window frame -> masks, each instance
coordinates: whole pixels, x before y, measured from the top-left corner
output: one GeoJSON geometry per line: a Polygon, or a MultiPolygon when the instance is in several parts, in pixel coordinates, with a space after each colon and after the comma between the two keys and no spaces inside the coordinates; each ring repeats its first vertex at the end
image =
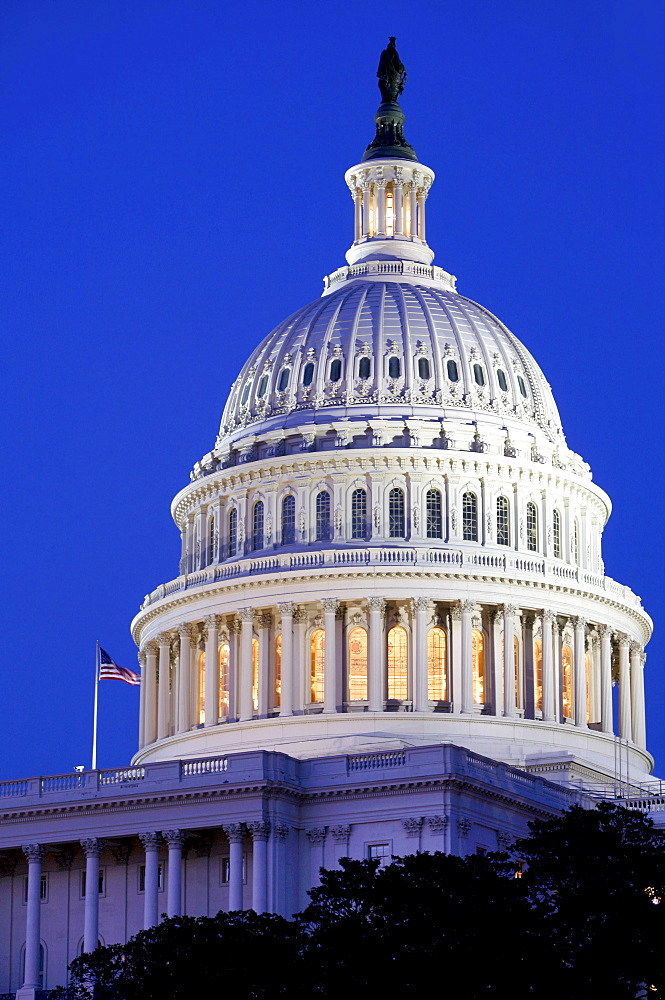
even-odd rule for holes
{"type": "Polygon", "coordinates": [[[406,510],[406,501],[405,490],[399,486],[392,486],[388,492],[388,537],[398,539],[406,539],[407,535],[406,510]],[[394,502],[397,504],[396,508],[394,502]]]}
{"type": "Polygon", "coordinates": [[[462,495],[462,540],[478,543],[479,539],[478,496],[474,491],[469,489],[464,491],[462,495]],[[467,510],[467,498],[473,498],[473,509],[472,520],[470,515],[467,510]]]}

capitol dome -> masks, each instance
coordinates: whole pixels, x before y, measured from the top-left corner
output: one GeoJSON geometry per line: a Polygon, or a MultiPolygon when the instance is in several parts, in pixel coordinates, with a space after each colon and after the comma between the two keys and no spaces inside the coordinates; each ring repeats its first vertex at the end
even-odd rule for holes
{"type": "Polygon", "coordinates": [[[132,626],[143,669],[140,745],[135,764],[265,748],[301,758],[449,742],[556,779],[615,780],[618,758],[634,777],[649,775],[653,761],[646,750],[643,667],[652,624],[637,595],[604,574],[601,539],[612,505],[592,479],[589,467],[566,443],[550,386],[530,352],[490,311],[456,291],[456,278],[435,264],[426,236],[426,204],[435,176],[403,138],[404,115],[396,101],[384,100],[375,117],[376,137],[345,178],[353,200],[353,239],[344,265],[325,278],[323,294],[275,327],[255,348],[231,387],[214,447],[192,468],[191,481],[175,497],[171,510],[182,536],[179,573],[148,594],[132,626]]]}

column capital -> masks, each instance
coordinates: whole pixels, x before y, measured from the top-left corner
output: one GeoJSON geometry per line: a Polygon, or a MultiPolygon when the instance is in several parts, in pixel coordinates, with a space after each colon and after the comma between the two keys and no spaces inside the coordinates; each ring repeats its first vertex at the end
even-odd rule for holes
{"type": "Polygon", "coordinates": [[[157,636],[157,641],[160,646],[170,646],[171,641],[173,637],[173,632],[166,631],[157,636]]]}
{"type": "Polygon", "coordinates": [[[627,634],[618,632],[620,633],[616,633],[617,640],[620,647],[621,648],[629,649],[631,640],[627,634]]]}
{"type": "Polygon", "coordinates": [[[234,823],[230,824],[227,824],[222,827],[230,843],[242,843],[245,835],[245,827],[243,823],[234,823]]]}
{"type": "Polygon", "coordinates": [[[385,599],[381,597],[369,597],[367,600],[368,607],[370,611],[378,612],[381,615],[385,613],[386,603],[385,599]]]}
{"type": "Polygon", "coordinates": [[[535,612],[531,611],[525,611],[523,615],[523,620],[525,627],[530,628],[534,626],[537,616],[535,612]]]}
{"type": "Polygon", "coordinates": [[[444,833],[449,823],[449,816],[445,814],[441,815],[437,815],[429,816],[427,820],[431,829],[433,834],[440,834],[444,833]]]}
{"type": "Polygon", "coordinates": [[[272,829],[273,835],[277,840],[282,841],[286,839],[290,832],[290,826],[286,824],[277,823],[274,824],[272,829]]]}
{"type": "Polygon", "coordinates": [[[630,650],[631,654],[636,655],[641,654],[643,650],[641,644],[633,639],[630,643],[630,650]]]}
{"type": "Polygon", "coordinates": [[[146,666],[147,654],[145,649],[139,649],[137,656],[139,664],[142,669],[146,666]]]}
{"type": "Polygon", "coordinates": [[[581,628],[585,629],[587,625],[587,620],[581,616],[572,618],[572,623],[575,629],[581,628]]]}
{"type": "Polygon", "coordinates": [[[424,597],[418,597],[412,599],[411,603],[413,612],[416,613],[426,613],[431,604],[431,599],[424,597]]]}
{"type": "Polygon", "coordinates": [[[283,617],[294,617],[296,610],[296,606],[292,603],[279,603],[277,606],[279,614],[283,617]]]}
{"type": "Polygon", "coordinates": [[[207,629],[219,629],[221,621],[220,616],[216,614],[212,614],[204,617],[204,622],[207,629]]]}
{"type": "Polygon", "coordinates": [[[293,615],[293,620],[294,624],[302,624],[306,623],[307,619],[307,613],[304,607],[295,606],[295,609],[293,615]]]}
{"type": "Polygon", "coordinates": [[[472,826],[472,822],[469,818],[462,816],[457,819],[457,826],[458,834],[462,837],[466,837],[469,833],[472,826]]]}
{"type": "Polygon", "coordinates": [[[452,619],[457,621],[461,620],[463,611],[462,610],[462,602],[456,601],[451,604],[450,609],[450,614],[452,619]]]}
{"type": "Polygon", "coordinates": [[[331,828],[331,832],[333,839],[336,843],[342,843],[347,842],[351,832],[351,825],[339,825],[331,828]]]}
{"type": "Polygon", "coordinates": [[[161,843],[161,834],[158,832],[143,832],[138,834],[139,838],[141,841],[146,852],[153,851],[158,851],[161,843]]]}
{"type": "Polygon", "coordinates": [[[178,633],[181,638],[187,638],[191,640],[192,636],[193,638],[194,628],[191,623],[180,623],[177,628],[178,633]]]}
{"type": "Polygon", "coordinates": [[[340,601],[335,598],[325,598],[320,602],[326,614],[336,614],[338,610],[340,605],[340,601]]]}
{"type": "Polygon", "coordinates": [[[254,619],[254,608],[248,607],[239,610],[238,614],[241,622],[244,623],[246,622],[253,623],[254,619]]]}
{"type": "Polygon", "coordinates": [[[185,838],[183,831],[176,829],[162,831],[162,836],[164,840],[169,848],[175,848],[177,847],[182,848],[185,838]]]}
{"type": "Polygon", "coordinates": [[[596,630],[601,640],[608,638],[611,639],[612,635],[612,627],[606,624],[596,624],[596,630]]]}
{"type": "Polygon", "coordinates": [[[251,821],[246,824],[247,828],[250,832],[254,841],[267,841],[270,833],[270,825],[269,821],[262,821],[251,821]]]}
{"type": "Polygon", "coordinates": [[[262,629],[268,629],[272,627],[273,623],[273,618],[272,614],[268,613],[262,613],[257,615],[256,622],[258,627],[262,629]]]}
{"type": "Polygon", "coordinates": [[[155,639],[148,641],[145,645],[144,650],[146,655],[156,655],[158,651],[158,644],[155,639]]]}
{"type": "Polygon", "coordinates": [[[543,622],[548,622],[553,625],[557,617],[555,612],[550,609],[543,609],[541,615],[543,622]]]}
{"type": "Polygon", "coordinates": [[[239,633],[241,629],[241,623],[239,619],[231,617],[227,617],[226,626],[229,636],[235,635],[239,633]]]}
{"type": "Polygon", "coordinates": [[[307,830],[306,834],[310,843],[320,843],[325,839],[327,832],[327,827],[316,827],[307,830]]]}
{"type": "Polygon", "coordinates": [[[504,617],[513,617],[520,611],[519,607],[511,604],[505,604],[502,606],[502,610],[504,617]]]}
{"type": "Polygon", "coordinates": [[[476,606],[476,602],[470,599],[464,599],[466,600],[460,601],[460,605],[462,614],[472,614],[476,606]]]}
{"type": "Polygon", "coordinates": [[[82,848],[87,858],[88,857],[99,856],[103,847],[103,841],[98,838],[91,838],[87,839],[82,839],[80,842],[82,848]]]}
{"type": "Polygon", "coordinates": [[[29,862],[41,861],[46,852],[46,848],[40,844],[28,844],[22,846],[22,850],[29,862]]]}
{"type": "Polygon", "coordinates": [[[424,822],[424,817],[412,817],[403,819],[402,823],[405,830],[407,838],[414,838],[419,836],[424,822]]]}

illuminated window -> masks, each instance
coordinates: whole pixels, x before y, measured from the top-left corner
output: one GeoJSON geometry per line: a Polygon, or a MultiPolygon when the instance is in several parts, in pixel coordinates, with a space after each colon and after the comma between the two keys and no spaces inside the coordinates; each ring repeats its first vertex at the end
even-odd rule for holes
{"type": "Polygon", "coordinates": [[[536,505],[532,502],[528,502],[526,508],[526,528],[527,548],[531,551],[538,551],[538,527],[537,510],[536,505]]]}
{"type": "Polygon", "coordinates": [[[520,651],[519,642],[516,635],[513,640],[514,658],[515,687],[516,697],[516,707],[519,708],[523,707],[523,690],[520,651]]]}
{"type": "Polygon", "coordinates": [[[427,358],[422,357],[418,359],[418,374],[420,379],[424,380],[428,380],[430,377],[430,364],[427,358]]]}
{"type": "Polygon", "coordinates": [[[364,380],[369,379],[371,372],[371,366],[370,359],[365,356],[360,359],[358,370],[358,375],[359,379],[364,380]]]}
{"type": "Polygon", "coordinates": [[[296,512],[295,496],[291,495],[287,495],[282,502],[282,513],[281,536],[282,544],[287,545],[294,544],[295,540],[296,520],[295,522],[296,512]]]}
{"type": "Polygon", "coordinates": [[[369,208],[369,218],[368,235],[372,237],[376,235],[376,221],[377,217],[376,206],[376,189],[373,184],[370,191],[369,208]]]}
{"type": "Polygon", "coordinates": [[[228,643],[221,643],[218,651],[219,671],[219,696],[218,717],[223,718],[227,717],[229,713],[230,666],[230,647],[228,643]]]}
{"type": "Polygon", "coordinates": [[[394,236],[395,226],[394,195],[392,185],[389,185],[386,190],[385,217],[385,231],[387,236],[394,236]]]}
{"type": "Polygon", "coordinates": [[[330,494],[326,491],[322,491],[317,494],[316,501],[316,540],[329,540],[331,532],[330,513],[330,494]]]}
{"type": "Polygon", "coordinates": [[[368,643],[366,630],[362,627],[355,627],[349,631],[348,640],[348,701],[362,701],[367,700],[368,694],[368,643]]]}
{"type": "Polygon", "coordinates": [[[312,634],[310,644],[310,701],[313,703],[323,702],[324,694],[325,637],[324,629],[316,629],[312,634]]]}
{"type": "Polygon", "coordinates": [[[268,374],[263,374],[259,382],[257,393],[257,397],[261,398],[265,395],[267,387],[268,379],[268,374]]]}
{"type": "Polygon", "coordinates": [[[534,662],[535,684],[535,705],[536,709],[542,711],[543,707],[542,667],[542,640],[537,638],[534,642],[534,662]]]}
{"type": "Polygon", "coordinates": [[[573,657],[571,645],[562,645],[561,654],[562,669],[563,707],[563,717],[573,719],[573,657]]]}
{"type": "Polygon", "coordinates": [[[506,545],[510,545],[509,524],[509,503],[506,497],[500,496],[497,500],[497,507],[496,511],[497,523],[497,544],[506,545]]]}
{"type": "Polygon", "coordinates": [[[473,699],[475,704],[484,704],[485,700],[485,646],[484,633],[478,629],[472,629],[472,671],[473,699]]]}
{"type": "Polygon", "coordinates": [[[587,715],[586,719],[587,723],[598,721],[598,720],[592,718],[591,691],[591,659],[588,650],[584,655],[585,669],[586,695],[586,711],[587,715]]]}
{"type": "Polygon", "coordinates": [[[257,501],[254,506],[253,513],[253,523],[252,546],[254,550],[261,550],[264,546],[264,506],[263,501],[257,501]]]}
{"type": "Polygon", "coordinates": [[[524,381],[521,375],[517,375],[517,380],[520,392],[523,397],[527,398],[527,392],[524,381]]]}
{"type": "Polygon", "coordinates": [[[428,538],[442,538],[442,496],[440,491],[436,489],[429,489],[426,495],[426,533],[428,538]]]}
{"type": "Polygon", "coordinates": [[[333,383],[340,381],[341,377],[341,361],[339,358],[335,358],[331,363],[330,368],[329,380],[333,383]]]}
{"type": "Polygon", "coordinates": [[[508,390],[507,379],[504,371],[498,368],[497,373],[497,379],[501,390],[505,392],[508,390]]]}
{"type": "Polygon", "coordinates": [[[274,706],[280,706],[281,702],[281,679],[282,657],[282,636],[280,632],[275,638],[275,657],[274,680],[274,706]]]}
{"type": "Polygon", "coordinates": [[[367,536],[367,495],[365,489],[357,489],[353,491],[351,501],[351,524],[352,532],[351,534],[353,539],[365,539],[367,536]]]}
{"type": "Polygon", "coordinates": [[[561,519],[560,514],[557,510],[553,510],[553,553],[556,558],[561,558],[561,519]]]}
{"type": "Polygon", "coordinates": [[[405,195],[403,203],[404,226],[403,231],[406,236],[411,236],[411,199],[407,188],[405,186],[405,195]]]}
{"type": "Polygon", "coordinates": [[[447,371],[448,379],[452,382],[457,382],[459,378],[458,368],[455,360],[450,359],[447,363],[447,371]]]}
{"type": "Polygon", "coordinates": [[[463,493],[462,504],[463,539],[469,541],[478,541],[477,496],[471,492],[463,493]]]}
{"type": "Polygon", "coordinates": [[[198,719],[199,723],[204,723],[205,719],[205,651],[200,651],[198,655],[198,719]]]}
{"type": "Polygon", "coordinates": [[[278,383],[277,387],[278,391],[282,391],[286,390],[289,382],[290,374],[290,368],[286,367],[287,368],[283,368],[280,374],[278,383]]]}
{"type": "Polygon", "coordinates": [[[485,378],[482,366],[479,364],[474,364],[473,369],[474,379],[478,386],[485,386],[485,378]]]}
{"type": "Polygon", "coordinates": [[[405,504],[404,493],[401,488],[392,488],[389,494],[389,537],[394,538],[404,538],[406,533],[405,530],[405,504]]]}
{"type": "Polygon", "coordinates": [[[304,367],[303,371],[302,384],[306,387],[310,386],[313,380],[314,372],[314,362],[308,362],[304,367]]]}
{"type": "Polygon", "coordinates": [[[252,707],[254,711],[258,711],[259,693],[259,641],[255,636],[252,640],[252,707]]]}
{"type": "Polygon", "coordinates": [[[446,633],[441,627],[435,626],[428,631],[427,638],[428,680],[428,698],[432,701],[448,701],[447,686],[447,678],[446,633]]]}
{"type": "Polygon", "coordinates": [[[235,556],[237,552],[237,508],[233,507],[230,512],[228,519],[228,551],[229,557],[235,556]]]}
{"type": "Polygon", "coordinates": [[[388,367],[388,376],[392,379],[396,379],[400,377],[401,373],[401,363],[399,358],[393,355],[389,358],[388,367]]]}
{"type": "Polygon", "coordinates": [[[408,639],[406,629],[401,626],[394,626],[389,630],[387,640],[388,658],[388,699],[402,701],[408,698],[408,653],[407,649],[408,639]]]}

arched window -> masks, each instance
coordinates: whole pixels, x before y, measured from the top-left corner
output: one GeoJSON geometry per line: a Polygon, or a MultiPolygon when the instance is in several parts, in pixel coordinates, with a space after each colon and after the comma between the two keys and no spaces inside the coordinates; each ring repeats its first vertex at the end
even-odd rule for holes
{"type": "Polygon", "coordinates": [[[325,631],[322,629],[315,629],[311,636],[310,645],[310,699],[312,703],[316,703],[323,702],[324,696],[324,675],[325,653],[325,631]]]}
{"type": "Polygon", "coordinates": [[[290,545],[295,543],[296,517],[296,510],[295,497],[289,494],[283,498],[282,503],[281,534],[281,540],[283,545],[290,545]]]}
{"type": "Polygon", "coordinates": [[[367,536],[367,495],[365,490],[360,488],[353,491],[351,499],[351,537],[354,539],[365,539],[367,536]]]}
{"type": "Polygon", "coordinates": [[[237,554],[237,525],[238,521],[237,508],[233,507],[229,513],[228,520],[228,554],[230,558],[237,554]]]}
{"type": "Polygon", "coordinates": [[[229,643],[224,642],[220,644],[218,653],[219,661],[219,697],[218,718],[227,718],[229,713],[230,675],[230,648],[229,643]]]}
{"type": "Polygon", "coordinates": [[[241,406],[246,406],[251,388],[251,382],[247,382],[244,387],[241,399],[241,406]]]}
{"type": "MultiPolygon", "coordinates": [[[[39,966],[38,973],[39,981],[38,987],[41,991],[44,987],[46,972],[45,950],[44,946],[40,941],[39,950],[39,966]]],[[[20,977],[22,983],[25,979],[25,944],[23,944],[21,952],[20,965],[21,970],[20,977]]],[[[79,950],[79,955],[83,953],[83,939],[81,939],[79,950]]],[[[103,946],[101,939],[97,944],[103,946]]],[[[26,882],[27,885],[27,877],[26,882]]]]}
{"type": "Polygon", "coordinates": [[[259,703],[259,641],[255,636],[252,640],[252,707],[254,711],[258,711],[259,703]]]}
{"type": "Polygon", "coordinates": [[[447,363],[447,371],[448,379],[452,382],[457,382],[459,378],[458,368],[455,360],[450,359],[447,363]]]}
{"type": "Polygon", "coordinates": [[[477,363],[473,365],[473,369],[474,379],[478,386],[485,386],[485,378],[483,369],[481,365],[477,363]]]}
{"type": "Polygon", "coordinates": [[[366,630],[362,627],[353,627],[348,634],[348,701],[366,701],[368,696],[368,643],[366,630]]]}
{"type": "Polygon", "coordinates": [[[552,540],[553,544],[553,553],[556,558],[561,558],[561,518],[558,510],[553,510],[553,536],[552,540]]]}
{"type": "Polygon", "coordinates": [[[281,370],[277,387],[278,391],[283,392],[287,387],[289,382],[290,374],[290,367],[286,367],[281,370]]]}
{"type": "Polygon", "coordinates": [[[570,719],[574,719],[573,704],[573,658],[572,647],[567,644],[563,644],[561,651],[562,675],[562,692],[563,716],[570,719]]]}
{"type": "Polygon", "coordinates": [[[304,367],[303,371],[302,384],[306,387],[310,386],[313,380],[314,372],[314,362],[308,362],[304,367]]]}
{"type": "Polygon", "coordinates": [[[447,682],[447,667],[446,634],[443,628],[436,626],[428,630],[427,639],[428,686],[428,700],[433,701],[448,701],[447,682]]]}
{"type": "Polygon", "coordinates": [[[428,380],[430,377],[430,364],[428,359],[424,357],[420,357],[418,360],[418,374],[420,379],[424,380],[428,380]]]}
{"type": "Polygon", "coordinates": [[[509,503],[507,497],[501,496],[497,498],[496,507],[497,531],[497,544],[504,545],[510,545],[509,516],[509,503]]]}
{"type": "Polygon", "coordinates": [[[517,380],[520,392],[523,397],[527,398],[527,392],[524,380],[521,375],[517,375],[517,380]]]}
{"type": "Polygon", "coordinates": [[[534,639],[534,663],[535,685],[535,709],[542,711],[543,709],[542,665],[542,639],[534,639]]]}
{"type": "Polygon", "coordinates": [[[408,695],[408,636],[405,628],[401,626],[394,626],[389,630],[387,639],[388,665],[388,699],[402,701],[407,699],[408,695]]]}
{"type": "Polygon", "coordinates": [[[526,508],[526,533],[527,547],[529,551],[538,551],[538,518],[536,505],[532,502],[528,502],[526,508]]]}
{"type": "Polygon", "coordinates": [[[358,377],[362,380],[366,380],[370,378],[371,368],[371,363],[369,357],[364,356],[359,360],[358,373],[358,377]]]}
{"type": "Polygon", "coordinates": [[[504,370],[498,369],[496,374],[500,389],[505,392],[508,390],[507,380],[504,370]]]}
{"type": "Polygon", "coordinates": [[[341,380],[341,359],[336,358],[331,362],[330,369],[330,373],[329,377],[331,382],[335,383],[341,380]]]}
{"type": "Polygon", "coordinates": [[[394,538],[404,538],[406,533],[405,526],[405,504],[404,493],[401,488],[396,487],[390,490],[389,497],[389,537],[394,538]]]}
{"type": "Polygon", "coordinates": [[[426,495],[426,530],[428,538],[442,538],[442,496],[440,491],[436,489],[429,489],[426,495]]]}
{"type": "Polygon", "coordinates": [[[265,395],[267,387],[268,379],[268,374],[266,373],[261,376],[258,387],[257,393],[257,397],[261,398],[265,395]]]}
{"type": "Polygon", "coordinates": [[[474,493],[470,492],[463,493],[462,506],[463,540],[472,541],[478,541],[477,497],[474,493]]]}
{"type": "Polygon", "coordinates": [[[473,699],[475,704],[484,704],[485,700],[485,644],[484,633],[479,629],[472,629],[472,673],[473,699]]]}
{"type": "Polygon", "coordinates": [[[281,688],[282,666],[282,634],[278,633],[275,638],[275,654],[274,677],[274,706],[280,706],[281,702],[281,688]]]}
{"type": "Polygon", "coordinates": [[[253,523],[252,546],[255,551],[263,549],[264,545],[264,502],[260,500],[255,503],[253,511],[253,523]]]}
{"type": "Polygon", "coordinates": [[[325,490],[318,493],[316,499],[316,541],[329,540],[331,532],[330,511],[330,494],[325,490]]]}
{"type": "Polygon", "coordinates": [[[198,656],[198,707],[198,722],[201,724],[205,722],[205,651],[199,651],[198,656]]]}
{"type": "Polygon", "coordinates": [[[396,379],[400,377],[401,373],[401,363],[399,358],[393,355],[389,358],[388,367],[388,376],[392,379],[396,379]]]}

